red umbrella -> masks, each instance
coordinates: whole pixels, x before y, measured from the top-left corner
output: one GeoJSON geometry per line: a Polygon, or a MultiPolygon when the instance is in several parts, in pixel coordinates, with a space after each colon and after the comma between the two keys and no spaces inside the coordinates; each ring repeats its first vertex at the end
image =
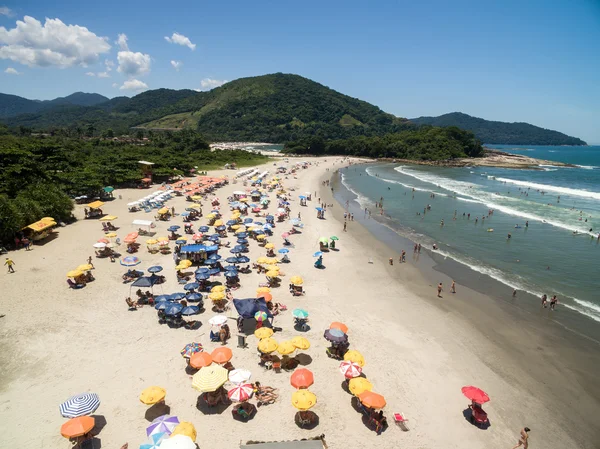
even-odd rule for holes
{"type": "Polygon", "coordinates": [[[290,379],[290,382],[293,387],[298,389],[303,388],[307,388],[311,386],[314,382],[314,375],[310,370],[303,368],[295,370],[290,379]]]}
{"type": "Polygon", "coordinates": [[[464,386],[461,390],[464,395],[469,399],[479,404],[482,404],[490,400],[489,396],[482,390],[476,387],[472,386],[464,386]]]}
{"type": "Polygon", "coordinates": [[[289,237],[290,234],[286,232],[287,233],[283,233],[282,235],[282,239],[283,237],[284,239],[288,237],[289,237]]]}

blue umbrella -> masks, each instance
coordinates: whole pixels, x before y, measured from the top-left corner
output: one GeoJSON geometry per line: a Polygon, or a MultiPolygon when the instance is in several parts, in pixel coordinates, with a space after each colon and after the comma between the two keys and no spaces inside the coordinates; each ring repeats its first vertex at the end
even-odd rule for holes
{"type": "Polygon", "coordinates": [[[285,248],[282,248],[278,250],[278,253],[285,254],[289,252],[289,250],[285,248]]]}
{"type": "Polygon", "coordinates": [[[229,265],[224,267],[225,271],[237,271],[238,269],[238,267],[234,265],[229,265]]]}
{"type": "Polygon", "coordinates": [[[208,258],[208,259],[217,261],[221,259],[222,257],[222,256],[216,253],[212,253],[208,258]]]}
{"type": "Polygon", "coordinates": [[[207,272],[205,273],[198,273],[195,275],[195,279],[199,281],[203,280],[207,280],[210,278],[210,274],[207,272]]]}
{"type": "Polygon", "coordinates": [[[237,257],[237,263],[249,263],[250,261],[250,259],[246,256],[239,256],[241,257],[237,257]]]}
{"type": "Polygon", "coordinates": [[[185,298],[185,294],[180,292],[178,293],[174,293],[169,295],[169,299],[172,301],[177,301],[182,299],[185,298]]]}
{"type": "Polygon", "coordinates": [[[225,277],[229,278],[233,278],[238,277],[238,272],[236,271],[226,271],[224,275],[225,277]]]}
{"type": "Polygon", "coordinates": [[[207,240],[214,242],[216,242],[215,243],[220,241],[219,235],[216,234],[209,236],[207,240]]]}
{"type": "Polygon", "coordinates": [[[169,295],[157,295],[159,296],[155,296],[154,299],[155,302],[168,301],[170,300],[169,295]]]}
{"type": "Polygon", "coordinates": [[[299,196],[300,199],[306,199],[306,196],[299,196]]]}
{"type": "Polygon", "coordinates": [[[151,266],[147,271],[151,273],[158,273],[162,271],[164,269],[160,266],[151,266]]]}
{"type": "Polygon", "coordinates": [[[237,238],[237,243],[241,245],[246,245],[250,242],[247,239],[243,238],[239,238],[238,240],[237,238]]]}
{"type": "Polygon", "coordinates": [[[83,393],[71,397],[59,406],[60,411],[62,416],[68,418],[73,418],[88,415],[94,412],[100,406],[100,400],[97,394],[93,393],[83,393]]]}
{"type": "Polygon", "coordinates": [[[254,233],[257,235],[261,235],[266,233],[264,231],[259,229],[259,230],[254,231],[254,233]]]}
{"type": "Polygon", "coordinates": [[[234,257],[229,257],[225,259],[226,262],[231,264],[236,263],[238,262],[238,258],[234,257]]]}
{"type": "Polygon", "coordinates": [[[186,284],[183,288],[187,291],[193,290],[199,288],[199,284],[195,282],[194,282],[186,284]]]}
{"type": "Polygon", "coordinates": [[[267,223],[268,224],[263,225],[263,230],[272,230],[273,226],[272,225],[267,223]]]}
{"type": "Polygon", "coordinates": [[[309,314],[306,310],[299,308],[293,310],[292,315],[295,318],[305,319],[308,318],[309,314]]]}
{"type": "Polygon", "coordinates": [[[190,212],[186,211],[184,213],[183,211],[180,215],[183,217],[186,217],[190,215],[190,212]]]}
{"type": "Polygon", "coordinates": [[[314,252],[313,257],[320,257],[324,254],[320,251],[319,251],[315,253],[314,252]]]}
{"type": "Polygon", "coordinates": [[[261,222],[256,221],[255,223],[254,221],[254,225],[261,226],[263,226],[263,223],[261,222]]]}
{"type": "Polygon", "coordinates": [[[204,261],[204,265],[212,266],[218,263],[219,261],[211,259],[207,259],[204,261]]]}
{"type": "Polygon", "coordinates": [[[202,300],[203,298],[201,294],[199,293],[194,292],[187,295],[186,299],[190,302],[197,302],[202,300]]]}
{"type": "Polygon", "coordinates": [[[197,268],[195,272],[196,274],[201,273],[206,273],[210,270],[208,268],[204,267],[200,267],[198,268],[197,268]]]}
{"type": "Polygon", "coordinates": [[[242,232],[242,233],[237,234],[237,238],[247,238],[248,234],[246,232],[242,232]]]}
{"type": "Polygon", "coordinates": [[[222,231],[226,230],[226,226],[222,225],[221,226],[217,226],[215,229],[218,231],[222,231]]]}
{"type": "Polygon", "coordinates": [[[272,215],[268,215],[265,217],[267,221],[272,220],[274,220],[274,216],[272,215]]]}
{"type": "Polygon", "coordinates": [[[181,310],[181,314],[185,316],[187,316],[197,314],[199,313],[200,309],[198,306],[187,306],[181,310]]]}
{"type": "Polygon", "coordinates": [[[207,226],[200,226],[199,229],[199,231],[203,233],[208,232],[210,228],[207,226]]]}
{"type": "Polygon", "coordinates": [[[139,449],[159,449],[160,445],[162,441],[168,438],[169,434],[165,432],[161,432],[150,435],[149,440],[150,438],[150,443],[142,444],[139,449]]]}
{"type": "Polygon", "coordinates": [[[320,207],[316,207],[315,209],[320,212],[321,211],[325,210],[324,209],[320,207]]]}
{"type": "Polygon", "coordinates": [[[178,239],[177,241],[176,239],[176,244],[186,244],[187,242],[187,240],[183,239],[178,239]]]}
{"type": "Polygon", "coordinates": [[[171,226],[167,229],[167,230],[171,232],[174,232],[178,230],[181,227],[177,225],[173,225],[171,226]]]}
{"type": "Polygon", "coordinates": [[[163,310],[171,303],[167,301],[161,301],[156,303],[155,304],[155,309],[158,310],[163,310]]]}
{"type": "Polygon", "coordinates": [[[209,274],[212,275],[216,275],[220,273],[220,269],[216,268],[212,268],[209,270],[209,274]]]}
{"type": "Polygon", "coordinates": [[[232,220],[230,220],[226,222],[227,227],[228,226],[232,226],[238,223],[236,222],[238,221],[232,220]]]}
{"type": "Polygon", "coordinates": [[[183,307],[181,304],[177,303],[168,303],[167,307],[165,307],[164,312],[167,315],[173,316],[178,314],[182,312],[183,307]]]}
{"type": "Polygon", "coordinates": [[[253,222],[253,218],[246,218],[245,220],[244,218],[244,223],[251,223],[253,222]]]}

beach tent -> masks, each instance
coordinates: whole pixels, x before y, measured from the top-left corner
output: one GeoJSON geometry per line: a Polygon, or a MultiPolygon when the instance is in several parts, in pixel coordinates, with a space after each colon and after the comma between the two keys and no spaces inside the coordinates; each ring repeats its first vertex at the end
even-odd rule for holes
{"type": "Polygon", "coordinates": [[[137,219],[132,222],[132,224],[135,226],[144,226],[151,227],[153,223],[152,221],[146,220],[141,220],[137,219]]]}
{"type": "Polygon", "coordinates": [[[272,318],[273,316],[268,309],[266,302],[264,298],[249,298],[247,299],[234,299],[233,301],[234,305],[240,316],[244,318],[253,318],[257,312],[265,312],[268,318],[272,318]]]}
{"type": "Polygon", "coordinates": [[[181,247],[180,250],[181,253],[190,253],[211,252],[218,251],[219,248],[218,245],[212,245],[208,246],[200,244],[193,244],[191,245],[186,245],[181,247]]]}
{"type": "Polygon", "coordinates": [[[157,276],[150,276],[148,277],[139,277],[136,281],[131,284],[131,287],[146,288],[150,288],[154,286],[160,278],[157,276]]]}
{"type": "Polygon", "coordinates": [[[40,232],[48,229],[52,227],[57,225],[57,224],[53,218],[49,217],[46,217],[38,221],[27,226],[25,227],[27,228],[37,232],[40,232]]]}

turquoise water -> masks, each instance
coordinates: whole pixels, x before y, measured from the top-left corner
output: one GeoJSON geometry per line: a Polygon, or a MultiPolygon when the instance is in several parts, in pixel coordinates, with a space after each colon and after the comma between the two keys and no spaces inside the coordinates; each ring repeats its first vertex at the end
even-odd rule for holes
{"type": "Polygon", "coordinates": [[[440,248],[437,252],[516,289],[529,292],[538,297],[545,293],[549,296],[557,295],[561,305],[600,323],[599,267],[600,263],[600,243],[597,238],[600,231],[600,147],[528,147],[501,146],[503,151],[525,154],[532,157],[577,164],[577,168],[560,168],[548,163],[537,170],[519,170],[481,167],[449,168],[379,163],[341,169],[342,182],[356,197],[361,209],[367,208],[382,223],[402,235],[429,248],[435,243],[440,248]],[[383,196],[383,216],[374,205],[383,196]]]}

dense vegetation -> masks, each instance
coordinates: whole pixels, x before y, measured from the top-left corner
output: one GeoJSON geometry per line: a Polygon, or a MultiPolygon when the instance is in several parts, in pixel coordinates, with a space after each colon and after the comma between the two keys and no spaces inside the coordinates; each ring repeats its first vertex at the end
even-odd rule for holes
{"type": "Polygon", "coordinates": [[[347,139],[326,141],[320,138],[314,138],[288,143],[284,149],[285,153],[320,155],[338,155],[359,156],[375,158],[398,158],[416,160],[445,160],[463,157],[479,157],[484,153],[480,142],[476,139],[472,133],[453,127],[443,128],[423,127],[416,130],[408,130],[379,137],[355,137],[347,139]]]}
{"type": "Polygon", "coordinates": [[[67,221],[71,214],[72,202],[66,194],[73,196],[83,194],[95,195],[105,186],[136,186],[141,176],[138,160],[147,160],[155,163],[153,170],[155,180],[165,180],[175,175],[190,174],[192,169],[203,170],[220,167],[227,163],[234,162],[240,166],[252,165],[266,161],[266,157],[243,151],[211,151],[206,141],[197,132],[187,130],[176,133],[149,134],[150,140],[136,143],[126,143],[94,138],[85,140],[67,137],[40,137],[0,135],[0,240],[11,239],[15,231],[41,218],[48,216],[67,221]]]}
{"type": "Polygon", "coordinates": [[[65,105],[92,106],[106,102],[110,99],[99,94],[91,93],[76,92],[66,97],[60,97],[53,100],[44,101],[32,100],[13,95],[4,94],[0,94],[0,118],[12,117],[22,114],[35,113],[44,110],[49,110],[57,106],[65,105]]]}
{"type": "Polygon", "coordinates": [[[409,120],[418,125],[427,125],[443,127],[453,126],[473,132],[478,139],[485,143],[494,144],[529,145],[587,145],[583,140],[555,131],[542,128],[525,123],[510,123],[495,121],[490,121],[474,117],[459,112],[455,112],[435,117],[420,117],[418,118],[409,120]]]}

